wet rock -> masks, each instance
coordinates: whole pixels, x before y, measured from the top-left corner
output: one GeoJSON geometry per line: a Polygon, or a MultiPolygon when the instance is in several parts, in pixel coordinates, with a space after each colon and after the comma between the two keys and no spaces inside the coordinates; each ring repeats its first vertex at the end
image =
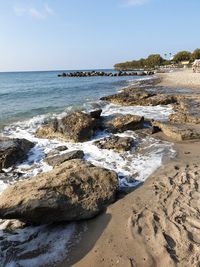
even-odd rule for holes
{"type": "Polygon", "coordinates": [[[76,159],[83,159],[84,155],[84,152],[81,150],[76,150],[74,151],[68,152],[60,155],[56,155],[47,157],[45,160],[48,164],[54,167],[59,165],[69,160],[76,159]]]}
{"type": "Polygon", "coordinates": [[[144,127],[144,117],[135,115],[131,115],[129,114],[127,115],[120,115],[113,118],[108,118],[103,121],[103,128],[113,133],[122,132],[129,130],[135,130],[140,129],[144,127]]]}
{"type": "Polygon", "coordinates": [[[57,149],[55,150],[60,151],[64,151],[68,149],[67,146],[59,146],[55,148],[57,149]]]}
{"type": "Polygon", "coordinates": [[[78,72],[64,73],[58,74],[58,77],[86,77],[103,76],[115,77],[118,76],[133,76],[140,75],[138,76],[152,75],[155,73],[151,71],[149,72],[146,71],[142,72],[133,72],[129,71],[129,72],[124,71],[120,71],[117,73],[110,72],[98,71],[76,71],[78,72]]]}
{"type": "Polygon", "coordinates": [[[146,99],[142,99],[138,104],[144,106],[151,106],[164,105],[173,104],[177,102],[177,100],[175,96],[171,95],[157,94],[159,95],[155,95],[147,98],[146,99]]]}
{"type": "Polygon", "coordinates": [[[128,105],[135,105],[148,106],[165,105],[172,104],[177,102],[177,100],[176,96],[170,95],[160,94],[156,94],[149,92],[148,92],[143,89],[127,89],[120,93],[108,96],[101,98],[101,100],[107,101],[113,103],[113,104],[128,105]]]}
{"type": "Polygon", "coordinates": [[[103,97],[99,100],[107,101],[110,102],[114,104],[125,105],[137,105],[140,100],[150,97],[152,94],[145,91],[146,90],[140,89],[141,90],[136,89],[134,90],[128,90],[115,94],[108,96],[103,97]]]}
{"type": "Polygon", "coordinates": [[[200,127],[190,124],[174,124],[157,122],[153,122],[152,125],[158,129],[159,129],[167,136],[178,141],[188,140],[199,139],[200,137],[200,127]]]}
{"type": "Polygon", "coordinates": [[[91,111],[90,114],[91,117],[97,119],[99,119],[101,115],[102,111],[102,109],[96,109],[98,110],[91,111]]]}
{"type": "Polygon", "coordinates": [[[114,136],[113,134],[113,136],[105,138],[101,140],[94,142],[94,143],[98,148],[103,149],[111,149],[117,152],[120,152],[129,151],[132,147],[134,143],[134,139],[130,137],[124,137],[114,136]]]}
{"type": "Polygon", "coordinates": [[[0,220],[1,228],[2,229],[5,231],[14,231],[18,229],[22,229],[27,225],[23,222],[18,220],[0,220]]]}
{"type": "Polygon", "coordinates": [[[17,163],[22,161],[26,159],[27,158],[27,154],[32,147],[33,149],[34,144],[31,142],[25,139],[12,139],[0,137],[0,170],[2,170],[2,168],[8,168],[16,164],[17,163]]]}
{"type": "Polygon", "coordinates": [[[47,173],[43,173],[39,175],[23,181],[18,182],[6,189],[0,196],[0,218],[5,219],[19,219],[26,222],[37,223],[48,223],[62,221],[70,221],[88,219],[93,217],[115,200],[116,192],[118,188],[118,178],[116,173],[93,165],[82,160],[71,160],[64,163],[58,167],[47,173]]]}
{"type": "Polygon", "coordinates": [[[92,136],[94,132],[95,124],[96,120],[91,117],[90,115],[80,112],[75,112],[63,118],[59,121],[58,131],[64,135],[66,139],[77,142],[81,142],[89,140],[92,136]]]}
{"type": "Polygon", "coordinates": [[[88,141],[92,136],[96,126],[97,128],[97,121],[88,114],[86,114],[82,112],[75,112],[71,114],[66,116],[60,120],[58,120],[52,124],[53,123],[40,127],[36,132],[36,136],[40,138],[56,138],[65,140],[69,141],[78,142],[88,141]]]}
{"type": "Polygon", "coordinates": [[[60,139],[64,139],[63,135],[60,133],[55,130],[57,129],[55,129],[50,125],[46,125],[39,127],[36,131],[35,136],[38,138],[43,138],[52,139],[56,138],[60,139]]]}

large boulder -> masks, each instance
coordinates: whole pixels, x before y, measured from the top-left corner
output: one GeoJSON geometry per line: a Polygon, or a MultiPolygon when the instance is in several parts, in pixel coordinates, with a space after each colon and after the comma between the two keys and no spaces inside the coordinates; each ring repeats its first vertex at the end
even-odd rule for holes
{"type": "Polygon", "coordinates": [[[111,117],[104,119],[103,124],[103,128],[113,133],[122,132],[129,130],[135,130],[140,129],[144,127],[144,117],[135,115],[133,115],[127,114],[129,115],[120,115],[109,118],[111,117]]]}
{"type": "Polygon", "coordinates": [[[103,149],[111,149],[117,152],[120,152],[129,151],[132,147],[134,143],[134,139],[130,137],[124,137],[114,136],[115,135],[108,137],[94,142],[94,143],[98,148],[103,149]]]}
{"type": "Polygon", "coordinates": [[[26,222],[37,223],[35,224],[45,223],[43,224],[61,221],[68,221],[88,219],[93,217],[115,200],[115,195],[118,188],[118,178],[116,173],[93,165],[82,160],[69,160],[58,167],[47,173],[43,173],[29,179],[15,183],[6,189],[0,196],[0,218],[5,219],[19,219],[26,222]]]}
{"type": "Polygon", "coordinates": [[[40,127],[36,132],[36,136],[40,138],[57,138],[67,140],[67,141],[78,142],[88,141],[92,136],[94,132],[97,123],[96,119],[93,118],[88,114],[81,112],[75,112],[71,114],[66,116],[59,120],[55,120],[54,122],[44,126],[40,127]]]}
{"type": "Polygon", "coordinates": [[[76,151],[72,151],[58,155],[52,155],[46,158],[45,160],[49,165],[54,166],[52,167],[58,166],[63,163],[69,160],[76,159],[83,159],[84,155],[84,152],[81,150],[74,150],[76,151]]]}
{"type": "Polygon", "coordinates": [[[178,141],[200,139],[200,126],[196,126],[191,124],[179,124],[163,123],[154,121],[153,123],[152,121],[153,128],[154,126],[156,130],[161,130],[164,134],[170,138],[174,139],[178,141]]]}
{"type": "Polygon", "coordinates": [[[26,159],[27,158],[27,154],[29,151],[34,145],[33,143],[25,139],[12,139],[1,137],[0,140],[0,170],[2,170],[4,168],[8,168],[14,165],[18,162],[20,162],[26,159]]]}

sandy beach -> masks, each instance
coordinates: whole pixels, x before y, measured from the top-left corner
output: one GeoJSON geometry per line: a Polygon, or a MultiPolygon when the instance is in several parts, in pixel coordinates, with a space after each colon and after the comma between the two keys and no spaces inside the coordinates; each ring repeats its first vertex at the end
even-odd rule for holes
{"type": "MultiPolygon", "coordinates": [[[[182,266],[198,266],[200,259],[200,225],[199,221],[200,215],[199,211],[200,187],[200,170],[199,163],[200,157],[199,152],[200,142],[198,139],[190,141],[179,141],[174,142],[174,147],[177,153],[176,157],[173,161],[167,162],[152,175],[147,180],[144,184],[129,194],[123,197],[113,204],[108,207],[106,211],[94,219],[87,222],[88,226],[88,230],[82,235],[81,240],[78,244],[72,246],[71,251],[67,259],[60,267],[74,266],[79,267],[91,267],[95,266],[99,267],[122,266],[129,267],[182,266]]],[[[160,75],[162,82],[157,86],[177,87],[179,88],[196,89],[194,92],[198,94],[198,85],[200,89],[200,74],[193,74],[190,69],[183,71],[160,75]]],[[[163,133],[157,133],[157,137],[170,141],[163,133]]]]}
{"type": "Polygon", "coordinates": [[[157,74],[161,79],[161,81],[160,85],[163,86],[178,88],[188,88],[197,89],[198,91],[200,84],[200,73],[193,73],[192,69],[190,68],[188,69],[184,69],[172,72],[171,73],[157,74]]]}

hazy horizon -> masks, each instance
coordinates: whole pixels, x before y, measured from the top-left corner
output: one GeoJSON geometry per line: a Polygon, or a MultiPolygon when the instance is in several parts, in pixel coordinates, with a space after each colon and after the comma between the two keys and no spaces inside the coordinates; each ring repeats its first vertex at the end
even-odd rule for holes
{"type": "Polygon", "coordinates": [[[9,0],[0,3],[0,22],[1,32],[0,55],[0,72],[43,71],[96,69],[111,69],[117,63],[145,57],[153,53],[158,53],[162,56],[176,53],[177,51],[186,50],[192,51],[200,45],[200,36],[194,32],[200,25],[198,18],[200,7],[200,1],[196,0],[185,1],[179,0],[108,0],[97,1],[87,0],[83,1],[79,0],[72,1],[34,0],[9,0]]]}

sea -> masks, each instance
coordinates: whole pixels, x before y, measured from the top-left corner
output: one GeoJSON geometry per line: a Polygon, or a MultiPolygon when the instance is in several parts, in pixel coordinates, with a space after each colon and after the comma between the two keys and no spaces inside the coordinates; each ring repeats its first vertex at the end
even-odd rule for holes
{"type": "MultiPolygon", "coordinates": [[[[103,108],[102,116],[106,117],[116,114],[132,114],[145,116],[145,118],[166,121],[173,111],[171,106],[121,106],[107,103],[99,99],[104,96],[115,93],[131,86],[141,86],[141,81],[155,78],[151,76],[96,77],[58,77],[57,75],[63,71],[45,71],[43,72],[24,72],[0,73],[0,135],[12,138],[25,138],[35,143],[28,155],[28,159],[18,165],[14,168],[4,169],[7,178],[0,179],[0,193],[14,182],[32,177],[42,172],[50,171],[52,167],[45,163],[44,159],[47,154],[54,151],[59,145],[66,145],[69,151],[79,149],[84,151],[86,160],[94,164],[117,172],[120,190],[132,189],[142,183],[159,167],[166,161],[174,157],[176,153],[173,148],[173,144],[148,136],[142,137],[132,131],[128,131],[116,135],[133,137],[135,141],[131,151],[120,153],[109,150],[97,148],[93,142],[111,135],[104,131],[96,133],[91,140],[83,143],[73,143],[56,140],[41,139],[35,137],[35,131],[45,122],[55,117],[61,118],[74,111],[88,112],[98,108],[103,108]],[[15,174],[20,172],[20,178],[15,174]]],[[[10,220],[0,220],[0,267],[23,267],[56,266],[68,257],[71,244],[78,241],[81,237],[81,231],[87,231],[87,224],[83,222],[82,230],[75,222],[50,225],[30,226],[21,229],[9,230],[10,220]]]]}

